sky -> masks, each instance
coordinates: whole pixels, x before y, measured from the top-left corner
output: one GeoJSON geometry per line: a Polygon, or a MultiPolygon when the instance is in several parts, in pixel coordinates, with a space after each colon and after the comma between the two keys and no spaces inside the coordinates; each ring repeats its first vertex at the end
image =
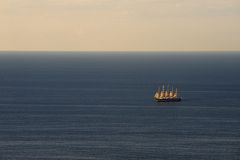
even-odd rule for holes
{"type": "Polygon", "coordinates": [[[240,51],[240,0],[0,0],[0,50],[46,50],[50,51],[54,50],[73,51],[240,51]]]}

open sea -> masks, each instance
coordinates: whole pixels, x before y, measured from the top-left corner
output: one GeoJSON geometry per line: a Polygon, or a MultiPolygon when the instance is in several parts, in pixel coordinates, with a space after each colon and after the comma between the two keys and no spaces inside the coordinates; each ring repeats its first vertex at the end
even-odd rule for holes
{"type": "Polygon", "coordinates": [[[2,52],[0,54],[0,160],[7,160],[130,160],[240,160],[240,52],[139,52],[37,52],[2,52]],[[173,83],[180,91],[183,101],[178,103],[158,103],[153,100],[153,95],[158,86],[164,83],[173,83]]]}

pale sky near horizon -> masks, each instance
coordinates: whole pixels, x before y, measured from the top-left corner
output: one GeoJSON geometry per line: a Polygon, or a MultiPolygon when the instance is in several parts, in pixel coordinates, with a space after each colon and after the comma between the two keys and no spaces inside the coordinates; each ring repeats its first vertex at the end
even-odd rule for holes
{"type": "Polygon", "coordinates": [[[59,50],[82,51],[185,51],[194,50],[199,51],[230,50],[235,51],[240,50],[240,0],[0,0],[0,50],[59,50]]]}

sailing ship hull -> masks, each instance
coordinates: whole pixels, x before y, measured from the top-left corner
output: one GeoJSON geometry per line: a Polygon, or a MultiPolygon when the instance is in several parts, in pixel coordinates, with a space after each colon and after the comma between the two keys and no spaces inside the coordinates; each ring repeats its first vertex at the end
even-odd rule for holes
{"type": "Polygon", "coordinates": [[[181,100],[181,98],[162,98],[160,99],[156,98],[154,99],[158,102],[180,102],[181,100]]]}

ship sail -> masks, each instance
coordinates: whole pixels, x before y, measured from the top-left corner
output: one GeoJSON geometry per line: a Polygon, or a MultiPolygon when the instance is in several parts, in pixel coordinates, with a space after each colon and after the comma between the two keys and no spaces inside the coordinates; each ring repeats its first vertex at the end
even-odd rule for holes
{"type": "Polygon", "coordinates": [[[167,86],[167,90],[165,92],[165,97],[168,97],[169,96],[169,92],[168,89],[169,91],[169,86],[167,86]]]}
{"type": "Polygon", "coordinates": [[[173,98],[173,87],[172,85],[172,90],[170,91],[169,96],[171,98],[173,98]]]}
{"type": "Polygon", "coordinates": [[[155,98],[159,98],[159,92],[156,92],[154,96],[155,98]]]}
{"type": "Polygon", "coordinates": [[[178,94],[177,87],[173,97],[175,98],[179,95],[178,94]]]}
{"type": "Polygon", "coordinates": [[[164,91],[161,91],[160,96],[160,98],[164,97],[164,91]]]}
{"type": "Polygon", "coordinates": [[[170,91],[169,96],[171,99],[173,96],[172,91],[170,91]]]}
{"type": "Polygon", "coordinates": [[[170,91],[169,96],[171,99],[173,97],[173,93],[174,92],[170,91]]]}
{"type": "Polygon", "coordinates": [[[168,97],[168,90],[166,90],[165,93],[165,97],[168,97]]]}
{"type": "Polygon", "coordinates": [[[160,90],[159,87],[154,96],[155,98],[159,98],[160,96],[160,90]]]}

